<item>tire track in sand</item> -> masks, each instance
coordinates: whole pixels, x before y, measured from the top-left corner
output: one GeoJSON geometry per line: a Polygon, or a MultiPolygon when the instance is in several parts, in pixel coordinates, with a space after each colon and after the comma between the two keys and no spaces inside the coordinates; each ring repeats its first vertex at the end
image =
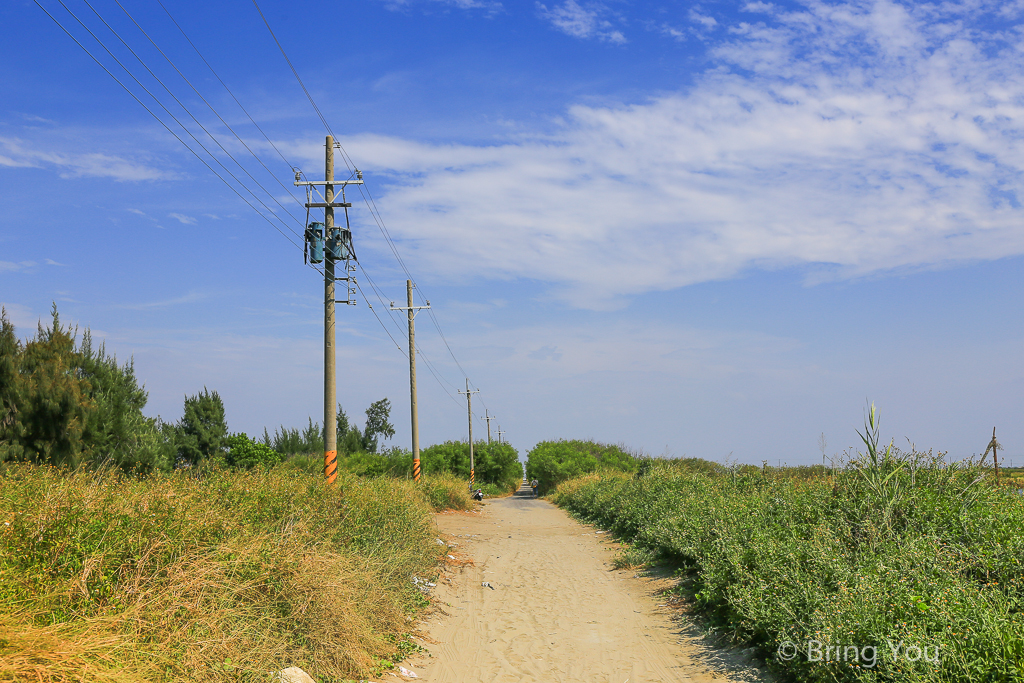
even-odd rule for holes
{"type": "Polygon", "coordinates": [[[440,530],[458,543],[457,551],[474,560],[437,586],[434,598],[438,608],[423,626],[429,655],[417,655],[404,664],[429,683],[605,683],[765,681],[769,678],[756,668],[742,665],[734,654],[708,645],[693,625],[658,604],[655,590],[668,584],[636,579],[633,570],[612,570],[610,543],[548,502],[531,498],[528,487],[511,497],[486,502],[481,513],[450,513],[436,516],[440,530]],[[495,586],[493,590],[481,585],[486,581],[495,586]]]}

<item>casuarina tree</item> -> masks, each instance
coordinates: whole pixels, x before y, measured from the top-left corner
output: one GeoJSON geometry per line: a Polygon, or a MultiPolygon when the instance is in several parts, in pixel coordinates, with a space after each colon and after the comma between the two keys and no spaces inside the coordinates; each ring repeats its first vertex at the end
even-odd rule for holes
{"type": "Polygon", "coordinates": [[[211,458],[218,458],[224,455],[227,445],[226,439],[227,433],[224,406],[222,400],[216,391],[209,391],[204,387],[202,392],[184,399],[184,414],[178,426],[177,443],[178,457],[181,464],[197,465],[211,458]]]}

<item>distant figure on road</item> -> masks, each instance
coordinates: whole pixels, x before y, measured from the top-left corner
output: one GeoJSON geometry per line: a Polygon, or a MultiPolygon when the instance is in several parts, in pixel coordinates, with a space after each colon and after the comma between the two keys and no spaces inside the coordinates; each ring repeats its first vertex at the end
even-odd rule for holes
{"type": "Polygon", "coordinates": [[[533,479],[530,484],[533,491],[533,496],[537,498],[539,483],[537,479],[533,479]]]}
{"type": "Polygon", "coordinates": [[[472,497],[473,499],[478,501],[482,501],[484,496],[482,490],[483,489],[478,489],[473,493],[472,497]]]}

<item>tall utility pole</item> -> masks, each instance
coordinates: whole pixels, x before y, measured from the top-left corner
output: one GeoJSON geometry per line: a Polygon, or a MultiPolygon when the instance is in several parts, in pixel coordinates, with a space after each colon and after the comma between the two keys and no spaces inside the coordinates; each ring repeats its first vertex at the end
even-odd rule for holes
{"type": "Polygon", "coordinates": [[[413,476],[415,481],[419,482],[421,472],[418,423],[417,394],[416,384],[414,316],[417,310],[431,308],[428,300],[425,306],[413,306],[413,284],[411,280],[407,280],[407,307],[397,307],[391,302],[390,310],[407,310],[408,323],[410,378],[412,449],[413,453],[413,476]]]}
{"type": "MultiPolygon", "coordinates": [[[[335,287],[335,262],[328,248],[325,258],[324,266],[325,276],[324,369],[324,415],[325,435],[324,472],[329,484],[334,484],[337,474],[336,371],[335,287]]],[[[324,196],[326,205],[325,210],[325,238],[329,240],[333,234],[334,222],[334,189],[333,182],[334,178],[333,137],[328,135],[326,139],[325,174],[324,196]]]]}
{"type": "Polygon", "coordinates": [[[491,443],[491,436],[490,421],[496,417],[494,416],[490,416],[489,411],[485,409],[485,418],[487,425],[487,442],[489,446],[491,443]]]}
{"type": "MultiPolygon", "coordinates": [[[[335,202],[335,186],[340,184],[344,195],[344,186],[351,184],[363,184],[362,175],[356,170],[357,178],[336,183],[334,179],[334,138],[326,135],[325,181],[301,181],[301,171],[296,171],[295,186],[307,186],[306,208],[324,208],[325,217],[322,235],[317,236],[312,228],[315,224],[307,226],[306,237],[307,245],[318,242],[323,249],[325,306],[324,319],[324,475],[332,485],[337,477],[336,352],[335,305],[336,301],[335,280],[354,282],[348,261],[354,257],[347,210],[352,204],[345,202],[335,202]],[[334,227],[335,207],[346,209],[346,226],[344,230],[334,227]],[[324,185],[323,202],[313,202],[312,192],[315,185],[324,185]],[[345,277],[337,278],[335,274],[335,265],[338,260],[344,260],[345,277]]],[[[346,287],[347,298],[341,302],[354,305],[355,301],[351,294],[351,287],[346,287]]]]}
{"type": "Polygon", "coordinates": [[[475,393],[479,393],[479,390],[470,391],[469,388],[468,377],[466,380],[466,392],[460,390],[458,393],[466,395],[467,399],[468,421],[469,448],[470,450],[470,491],[472,491],[475,484],[475,471],[474,448],[472,432],[472,423],[473,415],[471,405],[471,396],[475,393]]]}

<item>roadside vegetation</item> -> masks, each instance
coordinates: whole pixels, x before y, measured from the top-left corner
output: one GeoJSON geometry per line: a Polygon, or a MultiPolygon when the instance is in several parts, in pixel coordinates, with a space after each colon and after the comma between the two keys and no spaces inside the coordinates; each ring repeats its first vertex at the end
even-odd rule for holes
{"type": "MultiPolygon", "coordinates": [[[[61,324],[55,307],[52,322],[23,343],[3,312],[0,316],[0,681],[266,681],[273,671],[298,665],[322,682],[363,679],[386,671],[416,647],[407,635],[417,610],[428,604],[423,582],[435,578],[447,548],[438,543],[432,513],[443,509],[469,509],[468,463],[463,477],[458,456],[427,459],[420,483],[411,482],[411,453],[381,448],[380,442],[394,435],[387,398],[370,404],[363,427],[353,426],[339,406],[340,470],[334,487],[323,481],[322,428],[311,420],[304,430],[280,429],[259,439],[228,431],[223,402],[217,392],[205,388],[185,399],[182,419],[172,424],[143,416],[147,395],[130,362],[122,364],[84,334],[61,324]]],[[[478,447],[477,471],[505,489],[516,451],[505,443],[498,448],[478,447]]],[[[438,453],[455,453],[457,444],[441,444],[438,453]]]]}
{"type": "Polygon", "coordinates": [[[840,468],[702,467],[696,461],[647,460],[630,472],[604,468],[563,482],[551,499],[576,515],[609,530],[631,545],[618,561],[624,568],[658,560],[679,566],[679,593],[710,626],[740,643],[754,644],[775,670],[798,681],[1024,681],[1024,498],[1011,486],[994,485],[992,470],[967,462],[949,462],[941,455],[902,452],[879,444],[877,416],[872,405],[863,436],[866,450],[840,468]],[[841,648],[826,658],[827,648],[841,648]]]}
{"type": "Polygon", "coordinates": [[[114,469],[91,471],[10,463],[0,468],[0,680],[85,681],[183,681],[187,680],[264,681],[274,671],[290,665],[300,666],[320,681],[360,679],[389,668],[414,647],[407,636],[415,611],[427,603],[411,577],[433,578],[445,548],[437,543],[432,514],[434,507],[469,507],[464,481],[448,476],[428,477],[422,485],[389,478],[362,478],[343,472],[334,487],[303,473],[285,469],[211,470],[198,477],[188,471],[133,477],[114,469]]]}
{"type": "Polygon", "coordinates": [[[545,495],[554,490],[560,483],[583,474],[599,471],[636,472],[643,460],[635,454],[629,453],[621,446],[602,444],[592,440],[560,440],[540,442],[529,452],[526,467],[527,480],[537,479],[540,494],[545,495]]]}

